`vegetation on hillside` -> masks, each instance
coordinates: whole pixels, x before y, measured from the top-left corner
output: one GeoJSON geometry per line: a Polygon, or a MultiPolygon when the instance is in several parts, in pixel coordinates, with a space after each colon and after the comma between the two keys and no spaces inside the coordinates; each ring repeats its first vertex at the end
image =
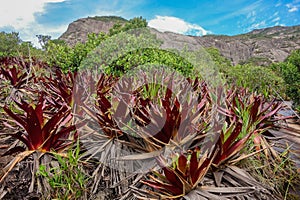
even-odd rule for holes
{"type": "Polygon", "coordinates": [[[87,17],[90,18],[95,19],[100,21],[107,22],[113,22],[122,23],[126,23],[127,21],[127,20],[121,17],[117,16],[95,16],[93,17],[87,17]]]}
{"type": "Polygon", "coordinates": [[[13,32],[10,33],[0,32],[0,58],[5,57],[26,57],[30,56],[33,57],[40,58],[42,53],[40,49],[35,48],[31,42],[26,42],[22,41],[19,35],[19,33],[13,32]]]}
{"type": "Polygon", "coordinates": [[[286,93],[288,97],[292,100],[295,108],[299,110],[300,110],[300,50],[294,50],[288,57],[284,62],[272,64],[271,66],[274,71],[280,76],[284,79],[286,88],[286,93]]]}

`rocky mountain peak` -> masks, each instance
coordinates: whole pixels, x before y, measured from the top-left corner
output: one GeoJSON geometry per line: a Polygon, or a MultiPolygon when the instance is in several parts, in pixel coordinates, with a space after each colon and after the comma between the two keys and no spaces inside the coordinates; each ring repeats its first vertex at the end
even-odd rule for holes
{"type": "MultiPolygon", "coordinates": [[[[185,45],[190,49],[198,49],[204,47],[215,47],[219,49],[222,55],[226,57],[235,65],[241,63],[245,63],[250,62],[259,65],[266,65],[272,62],[277,62],[282,61],[289,55],[292,50],[300,49],[300,26],[285,27],[280,26],[254,30],[248,33],[234,36],[218,35],[194,36],[190,36],[166,32],[163,33],[151,28],[152,33],[156,34],[158,39],[163,41],[162,48],[169,48],[182,49],[185,45]]],[[[100,17],[91,17],[79,19],[73,22],[69,25],[67,30],[59,39],[66,41],[66,43],[72,46],[79,42],[85,42],[89,33],[96,33],[103,32],[108,33],[115,23],[119,23],[121,24],[126,22],[127,20],[123,18],[114,16],[104,16],[100,17]]]]}
{"type": "Polygon", "coordinates": [[[97,33],[101,32],[108,33],[110,29],[115,25],[113,24],[119,23],[121,24],[126,22],[127,20],[121,17],[113,16],[97,16],[95,17],[81,18],[69,24],[66,32],[65,32],[58,38],[65,41],[68,45],[73,46],[77,43],[80,42],[85,42],[89,33],[97,33]]]}

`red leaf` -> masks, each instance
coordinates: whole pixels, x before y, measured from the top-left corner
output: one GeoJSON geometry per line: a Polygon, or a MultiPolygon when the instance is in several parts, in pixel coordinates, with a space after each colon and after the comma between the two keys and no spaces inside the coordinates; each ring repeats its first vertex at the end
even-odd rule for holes
{"type": "Polygon", "coordinates": [[[173,195],[179,195],[183,194],[183,191],[181,189],[169,184],[157,182],[152,181],[148,180],[144,181],[140,181],[143,183],[151,187],[160,191],[167,191],[173,195]]]}
{"type": "Polygon", "coordinates": [[[26,121],[22,119],[22,118],[15,114],[8,108],[5,106],[3,108],[6,113],[16,121],[18,125],[22,127],[26,130],[28,129],[26,121]]]}
{"type": "Polygon", "coordinates": [[[272,110],[273,111],[271,111],[267,114],[263,116],[260,118],[258,119],[261,121],[262,121],[276,114],[282,107],[282,105],[280,104],[276,104],[272,110]]]}
{"type": "Polygon", "coordinates": [[[222,148],[221,146],[222,152],[226,152],[231,145],[232,144],[233,144],[241,132],[243,124],[242,126],[242,123],[238,122],[237,123],[234,129],[230,135],[222,146],[222,148]]]}
{"type": "Polygon", "coordinates": [[[39,99],[39,101],[35,109],[36,114],[38,118],[39,122],[41,126],[42,127],[44,123],[43,113],[44,99],[43,94],[42,94],[39,99]]]}
{"type": "Polygon", "coordinates": [[[179,156],[178,161],[178,167],[179,171],[183,174],[185,174],[187,169],[187,160],[186,156],[182,154],[182,155],[179,156]]]}
{"type": "Polygon", "coordinates": [[[32,106],[29,106],[27,114],[27,128],[29,128],[25,131],[27,131],[29,140],[32,144],[35,149],[39,148],[39,146],[43,143],[42,132],[41,126],[39,120],[35,111],[32,106]]]}
{"type": "Polygon", "coordinates": [[[211,163],[211,160],[210,160],[206,158],[202,164],[198,168],[195,172],[192,178],[192,183],[194,186],[197,182],[198,184],[200,180],[201,181],[203,177],[206,173],[205,172],[209,167],[211,163]],[[201,174],[202,172],[202,176],[201,174]]]}
{"type": "Polygon", "coordinates": [[[64,116],[66,116],[71,111],[68,111],[68,107],[67,106],[63,106],[56,114],[50,118],[42,129],[42,137],[44,142],[49,136],[54,129],[57,128],[58,124],[64,116]]]}
{"type": "Polygon", "coordinates": [[[220,163],[231,157],[238,152],[244,147],[244,145],[248,140],[252,134],[248,134],[246,137],[238,141],[237,141],[232,145],[231,146],[228,150],[223,153],[221,157],[221,160],[219,160],[219,164],[220,163]]]}
{"type": "Polygon", "coordinates": [[[76,126],[74,125],[67,127],[58,132],[59,133],[49,135],[47,139],[46,137],[46,143],[41,148],[47,151],[48,151],[52,148],[56,149],[57,148],[62,144],[63,144],[68,137],[71,132],[76,130],[76,126]]]}
{"type": "Polygon", "coordinates": [[[195,151],[193,151],[192,155],[191,153],[190,166],[190,175],[192,183],[196,182],[196,179],[195,174],[198,168],[199,162],[198,163],[197,152],[195,151]]]}
{"type": "Polygon", "coordinates": [[[182,192],[183,190],[183,184],[180,179],[174,171],[174,170],[168,167],[164,167],[163,170],[166,177],[170,184],[171,184],[181,189],[182,192]]]}
{"type": "Polygon", "coordinates": [[[259,108],[261,104],[261,100],[259,96],[255,96],[254,98],[254,102],[251,108],[250,113],[250,118],[252,123],[256,121],[258,116],[257,117],[259,109],[259,108]]]}

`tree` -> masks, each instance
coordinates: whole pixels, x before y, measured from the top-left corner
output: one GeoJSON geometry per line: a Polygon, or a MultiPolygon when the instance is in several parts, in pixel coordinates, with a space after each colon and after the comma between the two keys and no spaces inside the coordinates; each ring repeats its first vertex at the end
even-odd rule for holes
{"type": "Polygon", "coordinates": [[[115,60],[110,64],[111,72],[118,75],[125,73],[130,70],[136,67],[149,64],[162,66],[169,67],[176,70],[182,74],[186,76],[191,76],[193,72],[193,65],[178,54],[174,52],[161,49],[157,48],[145,48],[127,52],[125,55],[124,55],[115,60]]]}
{"type": "Polygon", "coordinates": [[[288,97],[290,97],[293,102],[294,107],[295,107],[300,110],[300,50],[295,50],[289,55],[285,61],[280,63],[271,65],[272,69],[279,75],[283,78],[286,84],[286,93],[288,97]]]}
{"type": "Polygon", "coordinates": [[[289,54],[291,55],[287,57],[286,62],[289,63],[290,63],[298,68],[298,72],[300,72],[300,49],[296,50],[291,52],[293,53],[289,54]]]}
{"type": "Polygon", "coordinates": [[[68,46],[64,41],[60,40],[51,40],[47,42],[46,49],[47,57],[47,61],[50,66],[57,66],[61,67],[63,71],[67,71],[69,70],[73,71],[77,71],[79,68],[82,62],[86,57],[88,53],[97,47],[107,36],[103,33],[99,33],[98,35],[94,33],[88,35],[88,39],[86,43],[78,43],[73,47],[68,46]]]}
{"type": "Polygon", "coordinates": [[[205,49],[210,56],[212,60],[218,69],[220,73],[224,74],[226,76],[228,72],[228,71],[232,65],[229,59],[221,55],[221,54],[218,48],[210,47],[205,49]]]}
{"type": "Polygon", "coordinates": [[[252,92],[257,92],[265,95],[266,97],[275,93],[274,92],[278,93],[283,96],[284,92],[284,80],[268,67],[257,66],[249,65],[251,64],[247,64],[245,65],[239,65],[233,66],[229,69],[227,79],[229,83],[229,84],[234,85],[241,87],[247,88],[252,92]]]}
{"type": "Polygon", "coordinates": [[[20,33],[14,32],[9,33],[1,32],[0,35],[0,57],[18,57],[16,56],[25,57],[30,57],[43,58],[43,56],[44,52],[39,49],[35,48],[31,42],[25,42],[20,39],[19,34],[20,33]]]}
{"type": "Polygon", "coordinates": [[[19,46],[21,43],[22,42],[19,36],[19,33],[15,32],[8,33],[2,32],[0,34],[0,57],[11,56],[17,56],[18,54],[18,50],[19,46]]]}
{"type": "Polygon", "coordinates": [[[146,19],[144,19],[140,16],[141,17],[136,17],[123,24],[119,23],[114,24],[113,28],[109,30],[109,35],[111,36],[121,32],[124,32],[133,29],[143,28],[147,27],[147,23],[146,19]]]}
{"type": "Polygon", "coordinates": [[[47,47],[46,47],[48,43],[51,39],[51,36],[47,35],[36,35],[36,36],[38,39],[38,41],[41,46],[44,51],[47,47]]]}

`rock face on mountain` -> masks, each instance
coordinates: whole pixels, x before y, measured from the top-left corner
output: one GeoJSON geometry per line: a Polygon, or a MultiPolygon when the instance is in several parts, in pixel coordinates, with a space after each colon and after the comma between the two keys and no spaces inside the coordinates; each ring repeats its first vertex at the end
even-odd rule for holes
{"type": "Polygon", "coordinates": [[[124,23],[128,20],[126,20],[120,17],[111,16],[105,17],[107,16],[102,16],[100,17],[91,17],[79,19],[73,22],[68,26],[67,31],[62,34],[59,38],[60,39],[66,41],[70,46],[74,46],[76,43],[81,42],[85,42],[89,33],[97,33],[101,32],[108,33],[115,23],[124,23]]]}
{"type": "Polygon", "coordinates": [[[190,49],[196,50],[202,47],[215,47],[219,49],[222,55],[229,59],[234,65],[241,63],[251,62],[260,65],[266,65],[272,62],[278,62],[282,61],[290,54],[292,50],[300,49],[300,26],[296,26],[292,27],[274,27],[263,29],[255,30],[249,33],[235,36],[214,35],[210,35],[199,37],[182,35],[168,32],[162,33],[152,29],[152,32],[156,34],[158,38],[164,41],[162,48],[173,48],[180,49],[186,46],[190,49]]]}
{"type": "MultiPolygon", "coordinates": [[[[216,35],[209,35],[200,37],[183,35],[169,32],[160,32],[154,29],[151,29],[152,33],[156,34],[158,39],[163,40],[162,48],[171,48],[180,49],[187,47],[190,49],[196,50],[203,47],[215,47],[219,49],[222,55],[226,57],[235,65],[239,63],[245,63],[250,62],[261,65],[266,65],[272,62],[277,62],[282,61],[289,55],[292,50],[300,49],[300,26],[286,27],[276,26],[276,27],[254,30],[248,33],[234,36],[216,35]]],[[[68,45],[73,45],[79,42],[85,42],[87,38],[87,34],[90,33],[109,32],[109,29],[112,28],[115,23],[123,23],[127,21],[119,17],[94,17],[90,18],[83,18],[71,23],[66,31],[59,39],[66,41],[68,45]]]]}

